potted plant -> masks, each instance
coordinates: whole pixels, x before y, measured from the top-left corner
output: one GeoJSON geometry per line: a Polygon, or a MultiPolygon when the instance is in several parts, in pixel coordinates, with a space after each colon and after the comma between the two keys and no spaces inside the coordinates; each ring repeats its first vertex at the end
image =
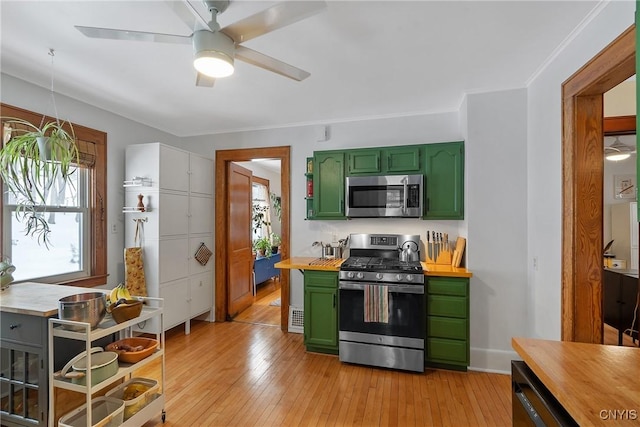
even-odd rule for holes
{"type": "Polygon", "coordinates": [[[268,237],[265,236],[255,240],[254,239],[253,246],[256,251],[258,259],[260,258],[271,255],[271,243],[268,237]]]}
{"type": "Polygon", "coordinates": [[[272,254],[277,254],[279,250],[279,247],[281,243],[281,239],[279,235],[275,233],[271,233],[270,238],[271,246],[271,250],[272,254]]]}
{"type": "Polygon", "coordinates": [[[72,176],[80,159],[72,127],[70,132],[63,128],[64,124],[57,121],[49,122],[42,126],[38,127],[23,119],[3,117],[4,145],[0,151],[0,175],[16,205],[16,218],[25,224],[25,234],[37,238],[39,243],[44,243],[48,248],[50,228],[44,214],[47,203],[47,196],[55,182],[62,180],[62,185],[73,185],[72,176]]]}
{"type": "Polygon", "coordinates": [[[268,226],[271,224],[267,220],[266,213],[270,206],[266,206],[256,203],[252,204],[252,214],[253,230],[254,234],[258,232],[263,226],[268,226]]]}

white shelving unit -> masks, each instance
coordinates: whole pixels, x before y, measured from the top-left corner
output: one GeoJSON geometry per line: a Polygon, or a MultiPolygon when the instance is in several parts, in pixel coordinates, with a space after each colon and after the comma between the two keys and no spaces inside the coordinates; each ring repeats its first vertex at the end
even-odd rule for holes
{"type": "Polygon", "coordinates": [[[120,339],[133,336],[134,327],[141,323],[157,318],[162,326],[164,323],[163,316],[163,298],[135,297],[145,302],[140,316],[125,322],[117,324],[108,313],[96,329],[91,329],[89,323],[77,322],[52,318],[48,322],[49,390],[49,420],[48,425],[55,426],[55,398],[54,387],[86,394],[87,427],[91,427],[91,402],[93,394],[122,379],[130,379],[135,371],[161,358],[160,391],[151,402],[134,415],[125,421],[122,425],[128,427],[137,427],[161,413],[163,423],[166,416],[164,408],[165,402],[164,392],[165,382],[165,337],[163,328],[155,335],[159,345],[154,353],[137,363],[129,364],[118,361],[119,365],[118,372],[114,375],[92,386],[92,370],[87,368],[84,385],[73,383],[71,379],[59,378],[54,377],[54,337],[61,337],[85,342],[86,346],[87,362],[86,366],[92,366],[90,350],[94,341],[115,334],[119,334],[120,339]],[[75,330],[65,329],[65,326],[73,326],[75,330]]]}

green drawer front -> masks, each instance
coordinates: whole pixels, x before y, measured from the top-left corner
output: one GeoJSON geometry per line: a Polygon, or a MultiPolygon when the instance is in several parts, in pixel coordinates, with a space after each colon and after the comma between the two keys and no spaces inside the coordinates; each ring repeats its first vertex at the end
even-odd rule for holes
{"type": "Polygon", "coordinates": [[[435,337],[457,339],[464,340],[468,339],[467,319],[439,317],[435,316],[428,316],[427,323],[427,335],[430,337],[435,337]]]}
{"type": "Polygon", "coordinates": [[[428,278],[427,291],[430,294],[468,296],[468,279],[444,278],[428,278]]]}
{"type": "Polygon", "coordinates": [[[445,363],[449,362],[452,363],[468,363],[467,354],[468,345],[466,340],[454,340],[438,338],[427,338],[427,360],[445,363]]]}
{"type": "Polygon", "coordinates": [[[304,274],[304,283],[306,286],[311,285],[324,287],[337,288],[338,284],[338,272],[327,272],[306,270],[304,274]]]}
{"type": "Polygon", "coordinates": [[[428,295],[427,304],[427,315],[434,316],[452,317],[463,318],[467,318],[468,312],[467,305],[467,298],[461,297],[456,297],[440,295],[428,295]]]}

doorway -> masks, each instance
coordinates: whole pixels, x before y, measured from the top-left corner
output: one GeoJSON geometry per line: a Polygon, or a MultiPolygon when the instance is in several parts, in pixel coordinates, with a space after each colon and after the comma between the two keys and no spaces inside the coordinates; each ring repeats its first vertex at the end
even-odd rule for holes
{"type": "MultiPolygon", "coordinates": [[[[240,162],[268,158],[281,160],[281,244],[280,248],[282,259],[289,258],[290,220],[290,146],[227,150],[216,150],[215,192],[216,190],[215,223],[216,265],[215,282],[215,303],[216,313],[215,320],[219,322],[226,321],[229,311],[227,300],[230,275],[229,267],[230,253],[227,249],[225,244],[230,222],[227,207],[230,199],[229,184],[227,178],[227,173],[232,162],[240,162]]],[[[281,294],[280,327],[285,333],[288,329],[289,302],[290,298],[289,289],[290,271],[282,269],[280,278],[281,294]]]]}
{"type": "Polygon", "coordinates": [[[604,125],[603,94],[635,74],[636,25],[629,28],[566,81],[562,84],[563,116],[563,161],[562,290],[561,337],[562,341],[574,341],[600,344],[603,340],[602,278],[603,218],[603,132],[604,125]]]}

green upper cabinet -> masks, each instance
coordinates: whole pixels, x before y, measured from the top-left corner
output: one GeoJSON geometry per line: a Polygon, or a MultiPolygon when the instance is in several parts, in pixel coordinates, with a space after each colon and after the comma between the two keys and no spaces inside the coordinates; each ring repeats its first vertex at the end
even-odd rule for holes
{"type": "Polygon", "coordinates": [[[384,173],[390,173],[420,172],[422,169],[420,154],[422,146],[407,146],[405,147],[400,147],[388,148],[383,150],[383,157],[384,173]]]}
{"type": "Polygon", "coordinates": [[[351,150],[347,152],[348,164],[348,175],[375,173],[381,172],[381,151],[376,149],[364,149],[362,150],[351,150]]]}
{"type": "Polygon", "coordinates": [[[347,176],[385,174],[420,173],[422,170],[421,155],[422,145],[416,145],[414,146],[386,147],[379,149],[362,149],[346,150],[347,162],[347,176]]]}
{"type": "Polygon", "coordinates": [[[313,163],[313,219],[345,219],[345,153],[341,151],[339,152],[315,152],[313,163]]]}
{"type": "Polygon", "coordinates": [[[464,142],[450,142],[448,143],[430,144],[425,146],[425,159],[424,166],[425,178],[424,182],[425,186],[424,219],[464,219],[464,142]]]}

